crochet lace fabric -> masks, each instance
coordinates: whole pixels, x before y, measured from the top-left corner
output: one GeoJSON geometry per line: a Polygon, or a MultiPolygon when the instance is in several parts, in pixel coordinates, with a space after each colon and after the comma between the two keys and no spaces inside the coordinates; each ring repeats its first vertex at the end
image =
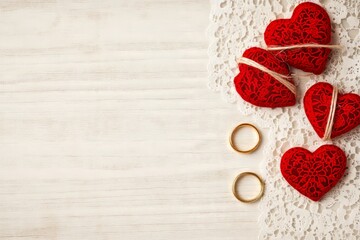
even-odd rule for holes
{"type": "MultiPolygon", "coordinates": [[[[317,133],[320,138],[323,138],[330,111],[330,106],[332,99],[333,86],[331,84],[322,82],[314,84],[305,94],[304,99],[304,106],[305,112],[316,133],[317,133]]],[[[334,138],[351,130],[360,124],[360,96],[355,94],[343,94],[339,93],[337,99],[334,117],[334,122],[331,133],[331,137],[334,138]]]]}
{"type": "MultiPolygon", "coordinates": [[[[307,2],[300,5],[294,9],[291,19],[279,19],[271,22],[267,27],[264,34],[266,45],[285,46],[310,43],[327,44],[331,43],[331,29],[330,18],[324,9],[320,6],[316,4],[307,2]]],[[[275,51],[274,52],[277,56],[285,61],[292,66],[302,70],[316,74],[322,73],[326,67],[327,60],[331,50],[324,48],[298,48],[289,50],[275,51]]]]}
{"type": "MultiPolygon", "coordinates": [[[[268,23],[278,18],[291,18],[294,7],[303,1],[293,0],[284,1],[278,0],[213,0],[208,33],[210,43],[209,50],[210,61],[208,66],[209,76],[208,86],[212,90],[220,93],[227,102],[236,103],[239,112],[245,115],[251,115],[257,125],[269,128],[269,133],[267,139],[267,143],[262,145],[259,150],[263,150],[262,174],[266,182],[266,192],[259,205],[260,210],[259,225],[260,231],[258,239],[360,239],[360,158],[360,127],[329,141],[342,149],[347,154],[347,169],[344,176],[335,187],[318,202],[314,202],[300,194],[288,184],[281,174],[280,169],[280,158],[291,147],[301,146],[311,151],[315,150],[324,143],[315,132],[305,114],[304,107],[302,102],[305,91],[316,82],[325,81],[337,86],[341,92],[359,94],[360,50],[359,17],[360,1],[354,0],[334,0],[321,2],[314,1],[323,6],[329,14],[333,29],[332,42],[343,46],[343,51],[332,50],[325,71],[320,75],[296,78],[297,90],[297,102],[295,106],[275,109],[257,107],[243,100],[236,91],[233,81],[239,70],[236,61],[246,49],[256,46],[266,46],[263,35],[268,23]]],[[[305,73],[296,71],[300,76],[305,73]]]]}
{"type": "MultiPolygon", "coordinates": [[[[240,73],[235,77],[234,81],[236,90],[244,100],[257,106],[268,107],[274,108],[275,107],[291,106],[295,104],[295,96],[288,88],[265,72],[245,64],[240,64],[240,73]]],[[[263,49],[254,47],[246,50],[243,54],[243,57],[250,59],[273,71],[286,76],[289,76],[289,70],[287,64],[276,59],[273,54],[263,49]]],[[[293,79],[286,79],[289,81],[293,83],[293,79]]]]}
{"type": "Polygon", "coordinates": [[[346,157],[343,151],[335,145],[323,145],[313,153],[303,148],[299,147],[292,148],[284,154],[281,160],[281,172],[284,177],[293,188],[314,201],[320,200],[324,194],[325,194],[334,187],[344,174],[346,167],[346,157]]]}

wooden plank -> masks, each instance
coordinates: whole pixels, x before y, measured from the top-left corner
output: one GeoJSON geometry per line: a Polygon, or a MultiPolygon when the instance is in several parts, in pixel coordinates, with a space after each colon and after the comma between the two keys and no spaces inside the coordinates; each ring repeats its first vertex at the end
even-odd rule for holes
{"type": "MultiPolygon", "coordinates": [[[[0,2],[0,71],[0,239],[198,239],[257,239],[257,204],[247,205],[237,203],[230,193],[231,180],[242,170],[258,170],[261,154],[241,156],[231,151],[227,145],[227,135],[233,124],[250,119],[239,116],[235,106],[226,103],[217,95],[207,90],[207,40],[205,35],[210,7],[208,1],[140,0],[129,1],[101,0],[94,1],[10,0],[0,2]]],[[[247,194],[255,191],[253,183],[243,186],[247,194]]]]}

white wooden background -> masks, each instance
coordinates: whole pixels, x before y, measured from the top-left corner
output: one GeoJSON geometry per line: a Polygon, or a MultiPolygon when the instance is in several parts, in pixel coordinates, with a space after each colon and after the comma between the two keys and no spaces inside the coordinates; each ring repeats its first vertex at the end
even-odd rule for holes
{"type": "MultiPolygon", "coordinates": [[[[230,192],[232,179],[240,172],[246,170],[259,171],[261,152],[250,155],[239,155],[230,150],[227,143],[228,133],[236,123],[251,120],[239,115],[235,106],[224,102],[219,95],[207,90],[207,46],[206,31],[210,6],[207,0],[119,0],[0,0],[0,239],[72,239],[76,240],[111,239],[200,239],[256,239],[258,231],[257,218],[259,213],[256,204],[246,205],[236,201],[230,192]]],[[[256,191],[253,182],[243,185],[243,190],[248,193],[256,191]]]]}

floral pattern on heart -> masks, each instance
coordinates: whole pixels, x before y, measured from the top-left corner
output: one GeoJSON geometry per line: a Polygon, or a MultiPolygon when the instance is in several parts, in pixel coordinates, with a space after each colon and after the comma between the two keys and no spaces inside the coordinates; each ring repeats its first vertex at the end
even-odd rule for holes
{"type": "MultiPolygon", "coordinates": [[[[310,87],[305,94],[304,99],[304,107],[306,115],[318,136],[323,139],[330,110],[330,106],[332,99],[333,86],[331,84],[324,82],[319,82],[310,87]]],[[[339,93],[337,100],[334,117],[334,122],[331,133],[331,138],[334,138],[343,134],[351,130],[360,124],[360,96],[352,93],[343,94],[339,93]]]]}
{"type": "MultiPolygon", "coordinates": [[[[243,64],[239,64],[240,73],[235,77],[234,82],[237,91],[244,100],[256,106],[273,108],[280,107],[291,106],[296,103],[295,95],[290,90],[277,80],[270,75],[254,67],[243,64]]],[[[289,76],[290,74],[287,64],[274,57],[274,55],[264,49],[253,47],[248,49],[243,53],[243,57],[250,59],[262,65],[271,70],[284,75],[289,76]]],[[[294,82],[290,77],[287,81],[294,82]]]]}
{"type": "Polygon", "coordinates": [[[318,201],[337,184],[344,174],[346,169],[346,161],[347,161],[345,153],[338,147],[334,145],[323,145],[317,149],[314,153],[312,153],[306,149],[300,147],[296,147],[288,150],[282,157],[280,165],[282,175],[290,185],[300,193],[314,201],[318,201]]]}
{"type": "MultiPolygon", "coordinates": [[[[330,19],[326,11],[320,6],[314,3],[306,2],[298,5],[294,10],[292,17],[289,19],[278,19],[271,22],[267,27],[264,34],[265,41],[268,46],[286,46],[304,44],[330,44],[331,40],[331,24],[330,19]]],[[[275,51],[272,52],[279,58],[294,67],[307,72],[311,72],[315,74],[320,74],[325,70],[328,57],[331,51],[329,48],[309,47],[305,47],[303,48],[299,48],[275,51]]]]}

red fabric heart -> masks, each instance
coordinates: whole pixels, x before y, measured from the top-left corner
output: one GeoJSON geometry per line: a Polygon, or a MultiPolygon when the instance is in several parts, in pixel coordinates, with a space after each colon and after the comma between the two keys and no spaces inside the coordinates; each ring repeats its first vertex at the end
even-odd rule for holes
{"type": "MultiPolygon", "coordinates": [[[[333,87],[330,83],[320,82],[309,88],[304,97],[304,104],[305,112],[313,128],[320,138],[323,138],[330,110],[330,106],[332,98],[333,87]]],[[[340,94],[339,92],[335,111],[333,128],[332,126],[331,138],[334,138],[351,130],[360,124],[360,96],[355,94],[340,94]]]]}
{"type": "Polygon", "coordinates": [[[324,145],[320,147],[313,153],[301,147],[296,147],[288,150],[282,157],[280,166],[282,175],[290,185],[303,195],[314,201],[318,201],[332,188],[336,185],[343,175],[346,169],[346,155],[341,149],[334,145],[324,145]]]}
{"type": "MultiPolygon", "coordinates": [[[[235,77],[234,81],[236,89],[240,96],[246,101],[256,106],[273,108],[278,107],[290,106],[294,105],[296,101],[295,96],[289,89],[277,80],[268,74],[254,67],[243,64],[239,64],[240,73],[235,77]]],[[[274,57],[274,55],[263,49],[255,47],[247,49],[243,54],[243,57],[250,59],[258,63],[275,72],[288,76],[290,72],[287,64],[274,57]]],[[[289,81],[293,83],[293,81],[290,77],[289,81]]]]}
{"type": "MultiPolygon", "coordinates": [[[[289,19],[279,19],[271,22],[267,27],[264,35],[265,41],[268,46],[286,46],[310,43],[325,44],[329,44],[331,41],[331,24],[330,19],[326,11],[319,5],[310,2],[306,2],[298,5],[294,10],[292,17],[289,19]]],[[[275,55],[292,66],[307,72],[318,74],[322,73],[325,69],[328,56],[332,50],[325,48],[307,48],[299,48],[277,51],[272,51],[275,55]]]]}

